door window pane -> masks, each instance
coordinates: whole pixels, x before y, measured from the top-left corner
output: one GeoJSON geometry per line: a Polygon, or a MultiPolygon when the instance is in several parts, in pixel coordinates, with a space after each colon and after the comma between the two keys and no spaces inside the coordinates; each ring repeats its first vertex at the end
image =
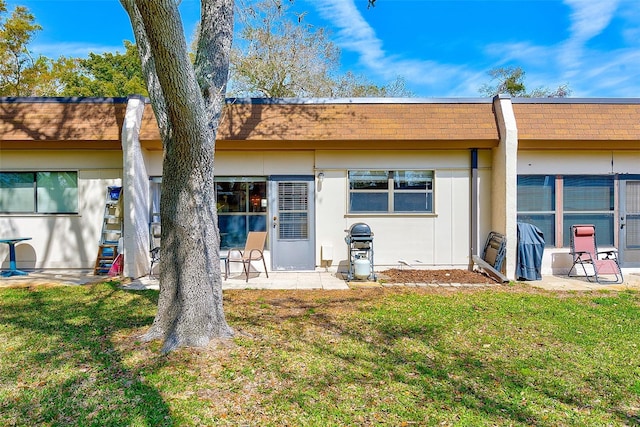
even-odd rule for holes
{"type": "Polygon", "coordinates": [[[307,212],[280,212],[279,221],[279,239],[284,240],[293,240],[308,239],[308,216],[307,212]]]}
{"type": "Polygon", "coordinates": [[[278,235],[280,240],[293,240],[308,239],[308,200],[309,188],[307,182],[282,182],[278,184],[278,235]]]}
{"type": "Polygon", "coordinates": [[[627,180],[625,186],[625,203],[624,210],[626,214],[625,217],[625,239],[627,248],[640,249],[640,181],[633,181],[627,180]]]}

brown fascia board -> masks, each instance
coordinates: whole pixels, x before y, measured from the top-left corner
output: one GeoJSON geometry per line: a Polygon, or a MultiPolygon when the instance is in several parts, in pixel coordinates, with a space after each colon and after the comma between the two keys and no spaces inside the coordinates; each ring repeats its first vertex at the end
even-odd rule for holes
{"type": "Polygon", "coordinates": [[[550,151],[555,150],[571,150],[576,152],[594,150],[619,151],[640,151],[640,140],[626,140],[622,141],[618,140],[540,140],[525,139],[527,140],[519,140],[518,145],[519,150],[525,150],[529,151],[540,150],[550,151]]]}
{"type": "MultiPolygon", "coordinates": [[[[216,151],[302,151],[325,150],[372,150],[383,151],[388,150],[392,151],[403,150],[458,150],[475,148],[482,149],[490,149],[498,146],[499,142],[496,138],[495,140],[448,140],[432,141],[422,140],[418,141],[404,140],[383,141],[377,140],[356,141],[350,140],[337,141],[333,140],[296,141],[252,140],[217,140],[215,145],[216,151]]],[[[141,142],[142,147],[150,151],[162,151],[162,141],[153,140],[141,142]]]]}
{"type": "Polygon", "coordinates": [[[216,150],[223,151],[247,151],[251,150],[270,151],[298,151],[321,150],[373,150],[382,151],[387,150],[391,151],[404,150],[455,150],[475,148],[483,149],[494,148],[498,145],[498,140],[491,141],[487,140],[441,140],[437,141],[419,140],[366,140],[361,141],[347,140],[282,141],[263,140],[259,141],[253,140],[217,140],[216,145],[216,150]]]}
{"type": "Polygon", "coordinates": [[[110,151],[123,149],[119,140],[76,140],[54,141],[36,141],[14,140],[0,140],[0,150],[73,150],[110,151]]]}

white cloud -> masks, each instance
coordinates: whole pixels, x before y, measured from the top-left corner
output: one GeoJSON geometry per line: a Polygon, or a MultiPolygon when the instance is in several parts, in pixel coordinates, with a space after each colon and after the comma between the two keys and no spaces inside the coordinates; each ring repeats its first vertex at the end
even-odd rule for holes
{"type": "Polygon", "coordinates": [[[585,56],[585,44],[590,40],[602,33],[609,25],[614,16],[618,6],[618,0],[597,1],[593,0],[565,0],[565,2],[572,10],[570,16],[571,22],[569,39],[563,45],[559,57],[566,67],[574,67],[574,71],[582,68],[581,61],[585,56]]]}
{"type": "Polygon", "coordinates": [[[344,49],[356,52],[359,54],[361,62],[367,66],[375,66],[377,62],[384,59],[385,53],[382,47],[382,42],[376,35],[374,30],[365,20],[359,12],[354,4],[353,0],[327,0],[314,3],[321,16],[330,21],[337,27],[337,42],[340,47],[344,49]]]}
{"type": "Polygon", "coordinates": [[[588,56],[582,63],[582,72],[574,75],[571,86],[576,88],[576,96],[636,97],[640,97],[640,52],[636,49],[620,49],[610,52],[601,52],[597,54],[588,56]]]}
{"type": "MultiPolygon", "coordinates": [[[[422,86],[431,86],[433,91],[438,91],[445,96],[460,96],[452,91],[463,81],[469,81],[475,73],[468,70],[466,66],[453,64],[444,64],[433,61],[403,58],[397,55],[390,55],[384,50],[382,41],[377,36],[375,31],[367,22],[359,12],[353,0],[321,0],[312,3],[322,17],[332,23],[337,30],[336,42],[341,49],[353,52],[357,54],[361,65],[387,82],[394,80],[400,76],[412,84],[422,86]]],[[[477,92],[479,86],[473,89],[477,92]]]]}
{"type": "Polygon", "coordinates": [[[618,18],[628,25],[622,25],[621,40],[632,29],[637,27],[638,10],[637,3],[633,2],[578,0],[564,0],[571,9],[569,34],[568,38],[552,45],[539,45],[526,41],[511,43],[488,45],[485,49],[486,55],[499,59],[499,65],[516,64],[525,69],[527,88],[532,89],[542,86],[552,89],[560,85],[568,83],[573,92],[571,96],[576,97],[640,97],[640,53],[637,39],[626,45],[612,45],[605,50],[598,50],[587,42],[603,33],[609,26],[613,19],[618,18]]]}
{"type": "Polygon", "coordinates": [[[568,5],[572,10],[570,17],[571,21],[571,40],[582,43],[598,35],[608,26],[612,19],[617,8],[619,2],[615,0],[598,1],[594,0],[565,0],[564,3],[568,5]]]}
{"type": "Polygon", "coordinates": [[[596,50],[588,43],[606,31],[614,19],[621,19],[625,24],[621,30],[621,39],[637,30],[640,15],[636,0],[563,0],[569,9],[569,20],[568,37],[550,45],[543,45],[527,40],[488,44],[484,49],[485,57],[480,63],[468,64],[465,57],[460,57],[460,63],[445,63],[391,54],[384,49],[384,43],[356,7],[357,0],[318,0],[311,2],[322,17],[331,23],[337,34],[336,42],[343,50],[355,53],[359,59],[359,63],[367,72],[369,76],[387,82],[401,76],[405,78],[409,87],[417,87],[423,93],[435,93],[439,96],[479,96],[478,88],[489,79],[486,72],[490,67],[515,64],[522,66],[526,73],[526,82],[529,89],[544,87],[552,89],[568,83],[573,92],[572,97],[640,97],[640,52],[637,40],[627,39],[630,44],[612,46],[606,50],[596,50]]]}

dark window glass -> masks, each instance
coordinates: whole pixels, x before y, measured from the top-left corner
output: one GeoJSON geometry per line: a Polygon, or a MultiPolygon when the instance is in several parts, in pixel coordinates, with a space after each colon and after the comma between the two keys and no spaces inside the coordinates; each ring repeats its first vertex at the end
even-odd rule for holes
{"type": "Polygon", "coordinates": [[[384,171],[369,170],[365,171],[349,171],[349,213],[424,213],[433,212],[433,171],[414,170],[384,171]]]}

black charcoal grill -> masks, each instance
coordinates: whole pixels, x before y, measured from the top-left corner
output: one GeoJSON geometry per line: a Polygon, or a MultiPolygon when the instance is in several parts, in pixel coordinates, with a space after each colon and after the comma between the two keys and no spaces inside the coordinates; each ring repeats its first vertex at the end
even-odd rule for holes
{"type": "Polygon", "coordinates": [[[373,233],[368,225],[364,223],[354,223],[348,231],[344,241],[348,244],[349,260],[349,265],[348,280],[359,279],[366,280],[372,277],[375,282],[376,278],[374,268],[373,233]]]}

